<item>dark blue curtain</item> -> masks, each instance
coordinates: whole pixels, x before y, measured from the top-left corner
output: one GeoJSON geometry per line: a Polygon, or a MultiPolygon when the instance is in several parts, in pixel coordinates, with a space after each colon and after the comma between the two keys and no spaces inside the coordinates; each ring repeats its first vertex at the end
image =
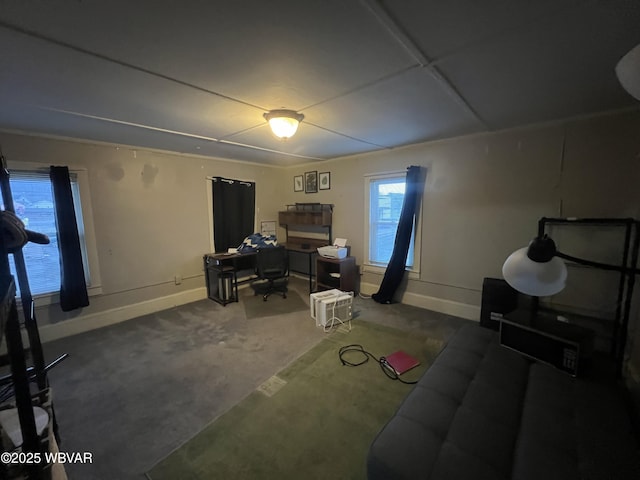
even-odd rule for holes
{"type": "Polygon", "coordinates": [[[255,204],[255,183],[215,177],[212,180],[213,204],[214,238],[215,252],[226,252],[229,247],[235,248],[239,246],[246,237],[254,232],[255,204]]]}
{"type": "Polygon", "coordinates": [[[68,166],[50,166],[50,176],[54,199],[58,247],[60,259],[61,275],[60,302],[63,311],[69,311],[88,306],[89,302],[86,284],[75,212],[68,166]]]}
{"type": "Polygon", "coordinates": [[[418,201],[421,195],[423,187],[423,173],[421,167],[417,166],[412,166],[407,169],[405,192],[403,203],[395,239],[393,251],[378,292],[371,296],[377,303],[389,304],[393,302],[393,297],[404,276],[409,247],[412,235],[418,201]]]}

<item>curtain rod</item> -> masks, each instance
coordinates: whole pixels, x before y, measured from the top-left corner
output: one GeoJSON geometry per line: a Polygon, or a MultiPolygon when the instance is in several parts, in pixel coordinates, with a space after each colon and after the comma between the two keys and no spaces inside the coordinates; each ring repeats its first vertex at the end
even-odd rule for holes
{"type": "Polygon", "coordinates": [[[207,176],[206,179],[209,180],[214,181],[214,182],[219,180],[227,183],[232,184],[236,182],[242,185],[250,186],[254,186],[255,182],[250,182],[241,180],[237,180],[229,179],[221,177],[215,177],[207,176]]]}

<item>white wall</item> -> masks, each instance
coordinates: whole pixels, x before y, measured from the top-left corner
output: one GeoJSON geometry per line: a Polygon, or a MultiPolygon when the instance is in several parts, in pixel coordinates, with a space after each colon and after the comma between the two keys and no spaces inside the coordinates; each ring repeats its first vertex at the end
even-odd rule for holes
{"type": "MultiPolygon", "coordinates": [[[[292,177],[312,169],[307,166],[289,168],[284,203],[317,202],[334,204],[334,236],[347,237],[358,262],[362,263],[365,209],[363,176],[369,173],[402,170],[412,164],[427,168],[422,217],[422,258],[420,280],[408,282],[407,291],[478,305],[482,279],[487,276],[500,276],[503,261],[516,247],[525,245],[536,233],[538,219],[543,216],[583,216],[629,217],[638,216],[640,131],[640,114],[633,112],[440,141],[341,159],[314,166],[314,170],[331,172],[331,190],[315,194],[293,193],[292,177]]],[[[366,274],[364,283],[379,284],[379,276],[366,274]]]]}
{"type": "MultiPolygon", "coordinates": [[[[399,290],[399,298],[404,302],[424,306],[478,320],[483,277],[501,277],[501,266],[508,255],[517,248],[524,246],[536,235],[538,219],[542,217],[640,217],[640,115],[637,110],[621,113],[428,143],[331,161],[313,167],[303,166],[289,168],[284,203],[317,202],[334,203],[334,236],[347,237],[359,264],[363,262],[365,209],[363,176],[370,173],[404,169],[410,165],[420,165],[428,170],[424,196],[422,218],[422,254],[419,279],[409,281],[399,290]],[[293,193],[292,176],[315,169],[331,172],[331,190],[315,194],[293,193]]],[[[375,292],[381,281],[382,276],[366,272],[362,278],[362,290],[368,293],[375,292]]],[[[583,297],[570,299],[575,302],[592,302],[591,310],[610,310],[610,298],[597,300],[583,297]]],[[[601,239],[587,233],[584,240],[586,244],[601,239]]],[[[620,247],[599,245],[598,250],[620,247]]],[[[580,245],[565,244],[569,249],[580,245]]]]}
{"type": "Polygon", "coordinates": [[[38,301],[37,316],[44,340],[126,319],[141,314],[206,297],[202,256],[210,251],[209,183],[206,176],[220,176],[256,181],[257,222],[276,219],[281,203],[278,198],[279,171],[274,168],[242,163],[118,147],[10,134],[0,134],[0,144],[10,169],[20,169],[22,162],[63,165],[87,170],[89,179],[102,291],[101,295],[90,297],[90,307],[64,314],[57,304],[47,306],[38,301]],[[183,277],[180,285],[175,284],[175,275],[183,277]]]}

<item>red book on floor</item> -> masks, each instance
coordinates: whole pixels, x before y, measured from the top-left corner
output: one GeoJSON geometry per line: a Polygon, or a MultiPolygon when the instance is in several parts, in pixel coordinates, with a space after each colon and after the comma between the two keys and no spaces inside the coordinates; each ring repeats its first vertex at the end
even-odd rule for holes
{"type": "Polygon", "coordinates": [[[413,368],[420,365],[420,361],[405,352],[401,350],[389,355],[385,357],[387,362],[393,369],[398,376],[413,368]]]}

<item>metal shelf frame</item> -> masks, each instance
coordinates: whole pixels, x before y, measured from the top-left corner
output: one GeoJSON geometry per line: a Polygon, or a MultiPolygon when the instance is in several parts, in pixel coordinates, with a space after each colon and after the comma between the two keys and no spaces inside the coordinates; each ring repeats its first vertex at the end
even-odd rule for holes
{"type": "Polygon", "coordinates": [[[538,223],[538,237],[544,236],[548,226],[558,225],[595,226],[618,227],[623,228],[624,238],[622,249],[622,255],[619,263],[611,266],[593,264],[594,262],[585,261],[582,265],[619,272],[618,290],[610,349],[610,353],[615,362],[616,375],[621,377],[628,334],[628,329],[631,310],[633,292],[637,267],[640,244],[640,222],[632,218],[556,218],[542,217],[538,223]]]}

